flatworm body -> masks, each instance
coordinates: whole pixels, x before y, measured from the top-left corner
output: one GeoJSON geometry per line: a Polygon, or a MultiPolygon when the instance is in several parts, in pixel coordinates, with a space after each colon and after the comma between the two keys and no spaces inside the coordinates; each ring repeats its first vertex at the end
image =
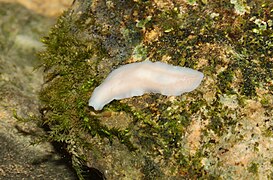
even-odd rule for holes
{"type": "Polygon", "coordinates": [[[146,61],[124,65],[111,72],[101,85],[98,86],[94,91],[89,101],[89,106],[91,106],[96,110],[101,110],[104,106],[110,102],[115,99],[117,100],[131,97],[135,96],[139,96],[149,92],[158,93],[169,96],[178,96],[185,92],[189,92],[197,88],[201,82],[204,76],[201,72],[185,67],[175,66],[160,62],[154,62],[146,61]]]}

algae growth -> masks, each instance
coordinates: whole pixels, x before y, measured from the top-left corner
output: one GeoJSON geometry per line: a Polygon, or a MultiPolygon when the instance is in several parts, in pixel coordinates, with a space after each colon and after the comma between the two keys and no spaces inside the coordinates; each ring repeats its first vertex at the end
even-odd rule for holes
{"type": "Polygon", "coordinates": [[[244,178],[254,173],[261,177],[272,177],[272,172],[270,163],[272,151],[272,109],[272,71],[273,65],[272,57],[273,35],[272,23],[273,15],[273,4],[269,1],[256,0],[249,3],[244,2],[239,6],[243,6],[248,10],[237,12],[236,1],[225,0],[217,2],[197,1],[121,1],[114,0],[97,2],[88,1],[78,2],[60,18],[48,37],[43,39],[48,49],[40,55],[45,71],[45,83],[40,95],[42,105],[43,122],[49,126],[47,140],[65,143],[66,150],[70,153],[75,168],[82,179],[85,174],[81,170],[82,164],[99,169],[107,179],[140,179],[223,178],[244,178]],[[190,67],[204,73],[205,77],[200,87],[194,91],[175,98],[154,94],[150,94],[111,102],[100,112],[88,107],[88,100],[94,90],[111,71],[121,65],[143,60],[147,58],[153,61],[160,61],[175,65],[190,67]]]}

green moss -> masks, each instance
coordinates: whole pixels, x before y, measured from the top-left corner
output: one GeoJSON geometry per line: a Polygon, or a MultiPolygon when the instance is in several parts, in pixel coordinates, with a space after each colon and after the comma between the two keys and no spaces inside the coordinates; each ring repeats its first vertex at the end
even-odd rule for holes
{"type": "MultiPolygon", "coordinates": [[[[48,71],[46,75],[47,86],[43,88],[40,94],[40,99],[43,103],[43,107],[45,123],[51,127],[48,136],[48,140],[67,143],[71,140],[80,147],[85,144],[84,140],[79,137],[85,132],[89,132],[91,136],[99,135],[103,137],[107,137],[111,143],[113,136],[118,138],[120,142],[126,144],[130,150],[134,149],[129,140],[128,132],[115,129],[110,129],[100,124],[96,117],[90,116],[87,104],[90,90],[94,85],[98,84],[97,80],[94,78],[96,74],[93,69],[86,64],[86,60],[91,59],[94,53],[97,53],[97,62],[105,55],[101,48],[96,46],[96,41],[87,42],[76,36],[79,34],[71,32],[72,19],[69,18],[68,14],[64,14],[58,21],[57,25],[51,32],[50,36],[44,39],[44,42],[47,46],[47,51],[41,54],[40,56],[44,63],[43,66],[48,71]]],[[[78,157],[79,156],[72,151],[68,153],[78,157]]],[[[77,163],[73,165],[77,166],[77,163]]]]}
{"type": "Polygon", "coordinates": [[[219,77],[218,84],[219,82],[219,87],[222,93],[226,93],[228,94],[233,91],[232,90],[230,85],[232,82],[234,75],[234,73],[232,69],[231,68],[218,74],[218,79],[219,77]]]}
{"type": "Polygon", "coordinates": [[[196,4],[197,0],[187,0],[187,2],[191,5],[192,5],[196,4]]]}
{"type": "Polygon", "coordinates": [[[270,126],[263,131],[263,135],[266,137],[273,137],[273,126],[270,126]]]}
{"type": "Polygon", "coordinates": [[[254,174],[257,174],[258,173],[259,165],[256,163],[250,163],[252,164],[248,167],[248,171],[254,174]]]}
{"type": "Polygon", "coordinates": [[[234,4],[235,11],[239,14],[244,15],[242,14],[248,13],[250,8],[249,7],[246,2],[247,1],[241,0],[232,0],[230,1],[233,5],[234,4]]]}
{"type": "Polygon", "coordinates": [[[145,164],[142,169],[143,175],[144,173],[145,180],[154,179],[162,178],[164,176],[162,176],[163,174],[160,169],[158,165],[156,164],[151,160],[147,158],[145,160],[145,164]]]}
{"type": "Polygon", "coordinates": [[[136,46],[133,52],[133,57],[138,60],[143,60],[147,59],[147,50],[142,46],[144,45],[140,44],[136,46]]]}

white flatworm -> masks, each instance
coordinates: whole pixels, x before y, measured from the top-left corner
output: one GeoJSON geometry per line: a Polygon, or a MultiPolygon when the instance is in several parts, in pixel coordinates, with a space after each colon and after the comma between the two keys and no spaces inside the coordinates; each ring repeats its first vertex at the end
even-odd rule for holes
{"type": "Polygon", "coordinates": [[[124,65],[118,68],[111,72],[101,85],[95,88],[89,101],[89,106],[91,106],[96,110],[101,110],[104,106],[110,102],[115,99],[117,100],[131,97],[135,96],[139,96],[149,92],[158,93],[169,96],[178,96],[185,92],[189,92],[197,88],[200,84],[202,80],[204,75],[200,72],[186,67],[175,66],[160,62],[153,62],[146,60],[146,61],[124,65]]]}

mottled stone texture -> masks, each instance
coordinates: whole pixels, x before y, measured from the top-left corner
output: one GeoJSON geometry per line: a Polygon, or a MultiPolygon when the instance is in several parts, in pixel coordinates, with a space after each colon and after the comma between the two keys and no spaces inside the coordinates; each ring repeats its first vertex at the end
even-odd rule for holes
{"type": "Polygon", "coordinates": [[[42,34],[46,34],[55,21],[37,14],[29,10],[18,4],[8,3],[2,3],[0,0],[0,180],[7,180],[38,179],[68,179],[66,180],[76,179],[75,173],[61,157],[56,152],[53,146],[47,142],[33,145],[37,138],[45,134],[43,130],[37,125],[36,119],[40,116],[39,111],[39,103],[38,94],[43,80],[42,71],[36,68],[41,63],[37,57],[37,52],[43,50],[43,44],[39,41],[42,34]]]}
{"type": "Polygon", "coordinates": [[[273,41],[273,4],[271,0],[258,0],[248,1],[240,0],[202,1],[188,0],[156,0],[152,1],[134,0],[125,1],[119,0],[100,1],[80,0],[75,2],[72,8],[61,16],[48,37],[43,39],[47,49],[40,55],[45,71],[45,84],[40,92],[42,119],[50,128],[47,139],[65,144],[65,148],[71,156],[74,167],[82,179],[90,175],[90,170],[96,170],[98,177],[110,179],[220,179],[246,179],[250,177],[257,179],[273,178],[273,119],[273,77],[272,73],[273,63],[272,53],[273,41]],[[189,67],[204,72],[205,78],[197,90],[178,97],[168,97],[157,94],[150,94],[112,102],[101,111],[95,111],[92,107],[88,107],[88,101],[93,91],[111,71],[121,65],[146,60],[159,61],[175,65],[189,67]]]}
{"type": "Polygon", "coordinates": [[[40,0],[0,0],[0,2],[10,3],[17,4],[15,3],[20,4],[31,11],[35,12],[38,14],[53,17],[59,16],[66,8],[70,7],[73,1],[74,0],[48,0],[44,1],[40,0]]]}

